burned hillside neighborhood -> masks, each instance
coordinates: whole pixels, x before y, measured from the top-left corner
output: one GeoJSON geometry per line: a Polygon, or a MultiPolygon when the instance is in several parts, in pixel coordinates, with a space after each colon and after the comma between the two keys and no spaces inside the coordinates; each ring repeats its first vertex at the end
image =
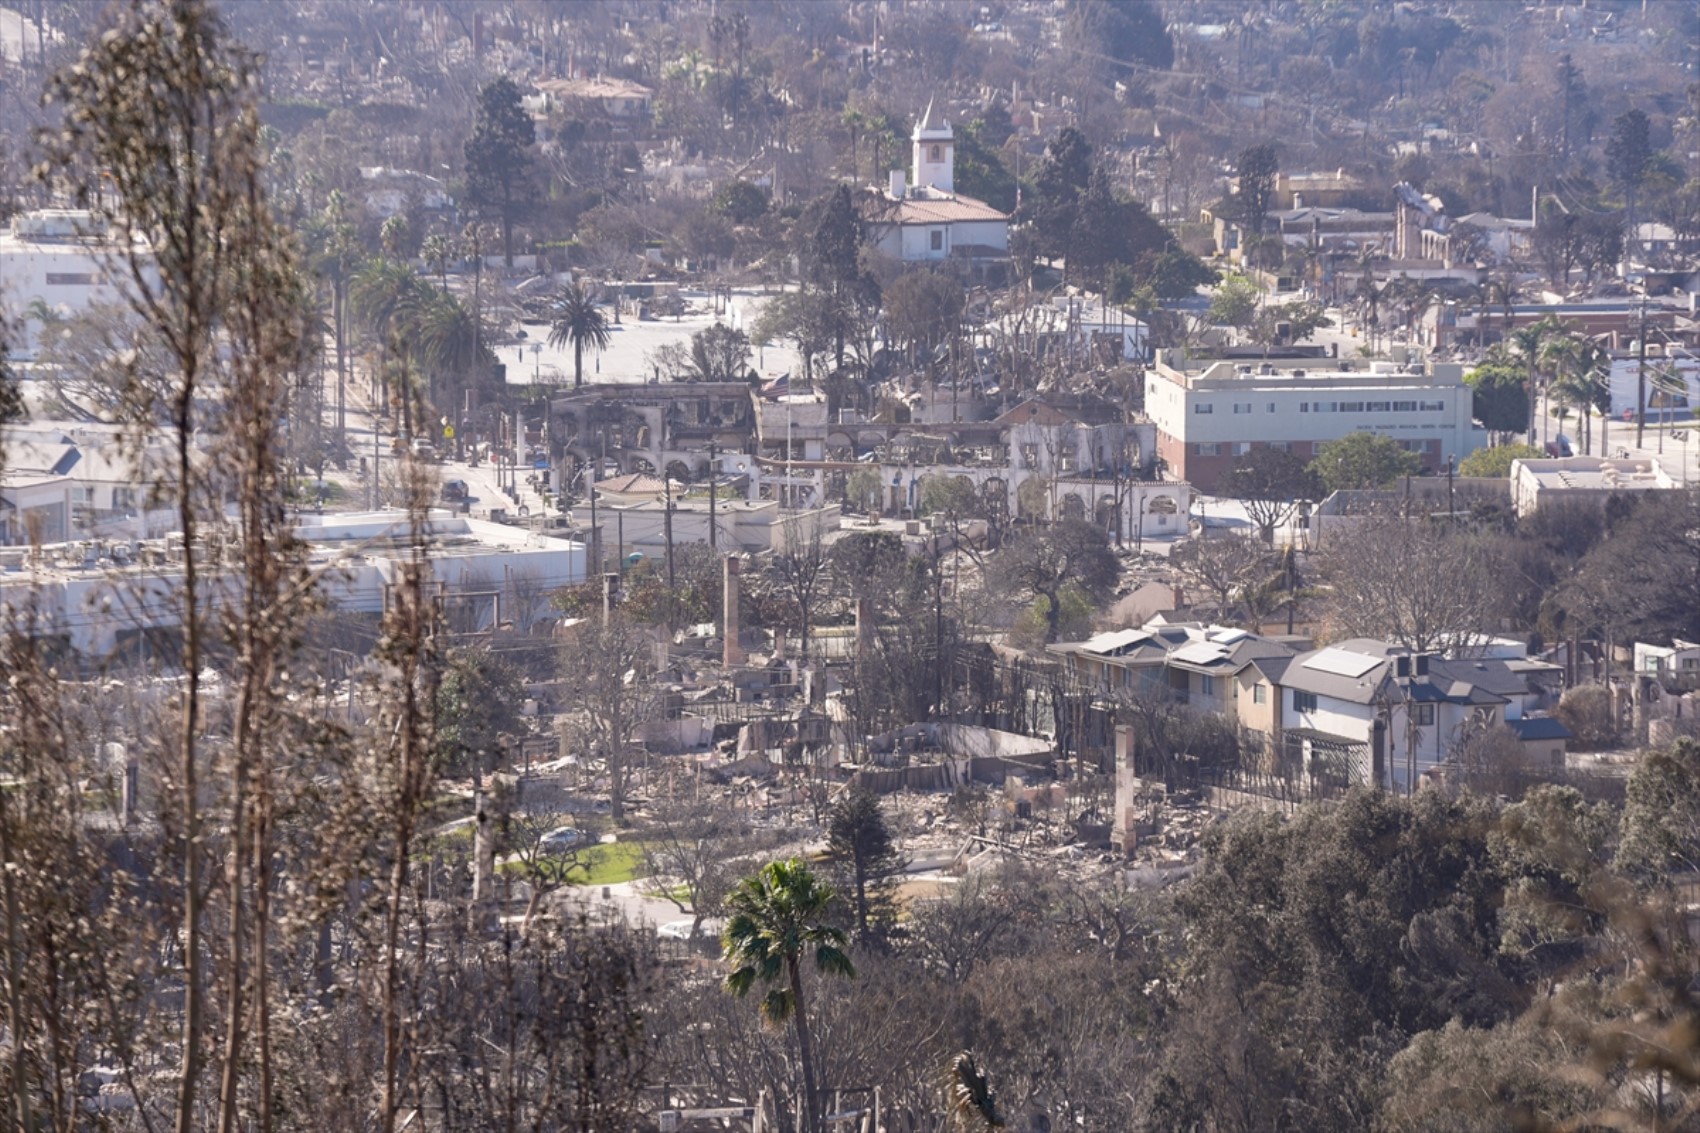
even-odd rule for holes
{"type": "Polygon", "coordinates": [[[24,1131],[559,1130],[686,1133],[1700,1130],[1700,8],[1687,0],[427,0],[0,0],[0,1036],[0,1127],[24,1131]]]}

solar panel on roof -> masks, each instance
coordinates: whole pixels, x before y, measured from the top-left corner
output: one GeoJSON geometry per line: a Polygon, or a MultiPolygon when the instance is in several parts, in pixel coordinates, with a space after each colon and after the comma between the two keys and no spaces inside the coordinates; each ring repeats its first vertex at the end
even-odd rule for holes
{"type": "Polygon", "coordinates": [[[1232,644],[1248,637],[1249,633],[1245,630],[1237,628],[1227,628],[1214,630],[1210,635],[1212,640],[1224,644],[1232,644]]]}
{"type": "Polygon", "coordinates": [[[1112,631],[1098,634],[1084,642],[1081,648],[1085,651],[1096,654],[1108,654],[1149,639],[1150,635],[1143,630],[1129,629],[1130,630],[1112,631]]]}
{"type": "Polygon", "coordinates": [[[1225,658],[1228,652],[1220,645],[1209,642],[1194,642],[1174,651],[1170,656],[1175,660],[1191,664],[1208,664],[1225,658]]]}
{"type": "Polygon", "coordinates": [[[1357,679],[1384,662],[1385,658],[1372,656],[1335,648],[1325,648],[1303,662],[1303,667],[1328,674],[1357,679]]]}

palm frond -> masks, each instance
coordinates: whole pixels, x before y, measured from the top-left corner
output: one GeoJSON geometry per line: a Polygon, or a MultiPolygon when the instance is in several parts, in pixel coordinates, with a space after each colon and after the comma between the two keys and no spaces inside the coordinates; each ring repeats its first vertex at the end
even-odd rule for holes
{"type": "Polygon", "coordinates": [[[794,996],[788,987],[774,987],[763,997],[760,1007],[760,1013],[767,1022],[776,1027],[790,1020],[795,1006],[794,996]]]}
{"type": "Polygon", "coordinates": [[[838,947],[823,944],[817,947],[815,953],[815,967],[824,974],[848,978],[852,978],[856,975],[853,963],[848,955],[838,947]]]}

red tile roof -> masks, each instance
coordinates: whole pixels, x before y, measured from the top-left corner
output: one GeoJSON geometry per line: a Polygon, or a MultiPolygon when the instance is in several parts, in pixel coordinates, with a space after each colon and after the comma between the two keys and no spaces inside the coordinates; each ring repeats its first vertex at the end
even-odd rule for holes
{"type": "Polygon", "coordinates": [[[939,224],[966,221],[1008,221],[1007,215],[982,201],[959,194],[946,194],[931,188],[914,192],[898,202],[883,196],[875,199],[865,213],[865,219],[874,223],[893,223],[901,225],[939,224]]]}

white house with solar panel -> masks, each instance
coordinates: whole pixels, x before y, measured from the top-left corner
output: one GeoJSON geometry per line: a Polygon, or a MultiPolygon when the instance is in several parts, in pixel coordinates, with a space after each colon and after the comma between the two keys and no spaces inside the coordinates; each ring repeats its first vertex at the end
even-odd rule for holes
{"type": "Polygon", "coordinates": [[[1546,746],[1556,739],[1562,764],[1563,726],[1550,718],[1523,718],[1522,704],[1529,690],[1529,680],[1503,659],[1450,659],[1428,654],[1412,654],[1402,647],[1371,639],[1354,639],[1296,655],[1278,676],[1278,747],[1287,756],[1302,758],[1310,773],[1336,778],[1343,785],[1364,783],[1404,792],[1454,756],[1458,746],[1473,735],[1506,725],[1525,742],[1546,746]]]}
{"type": "MultiPolygon", "coordinates": [[[[1261,636],[1237,628],[1158,619],[1139,627],[1105,631],[1083,641],[1051,644],[1046,648],[1070,677],[1107,701],[1175,705],[1228,717],[1243,737],[1238,765],[1198,768],[1206,782],[1240,792],[1240,798],[1277,792],[1286,798],[1331,794],[1357,784],[1404,792],[1456,757],[1461,744],[1474,736],[1504,726],[1522,743],[1523,766],[1563,768],[1569,733],[1557,718],[1537,712],[1552,693],[1547,684],[1556,667],[1528,658],[1520,643],[1476,645],[1455,657],[1411,653],[1399,645],[1357,638],[1323,648],[1300,651],[1291,639],[1261,636]]],[[[1155,765],[1138,726],[1117,724],[1117,822],[1112,841],[1130,838],[1141,775],[1168,773],[1155,765]]]]}

